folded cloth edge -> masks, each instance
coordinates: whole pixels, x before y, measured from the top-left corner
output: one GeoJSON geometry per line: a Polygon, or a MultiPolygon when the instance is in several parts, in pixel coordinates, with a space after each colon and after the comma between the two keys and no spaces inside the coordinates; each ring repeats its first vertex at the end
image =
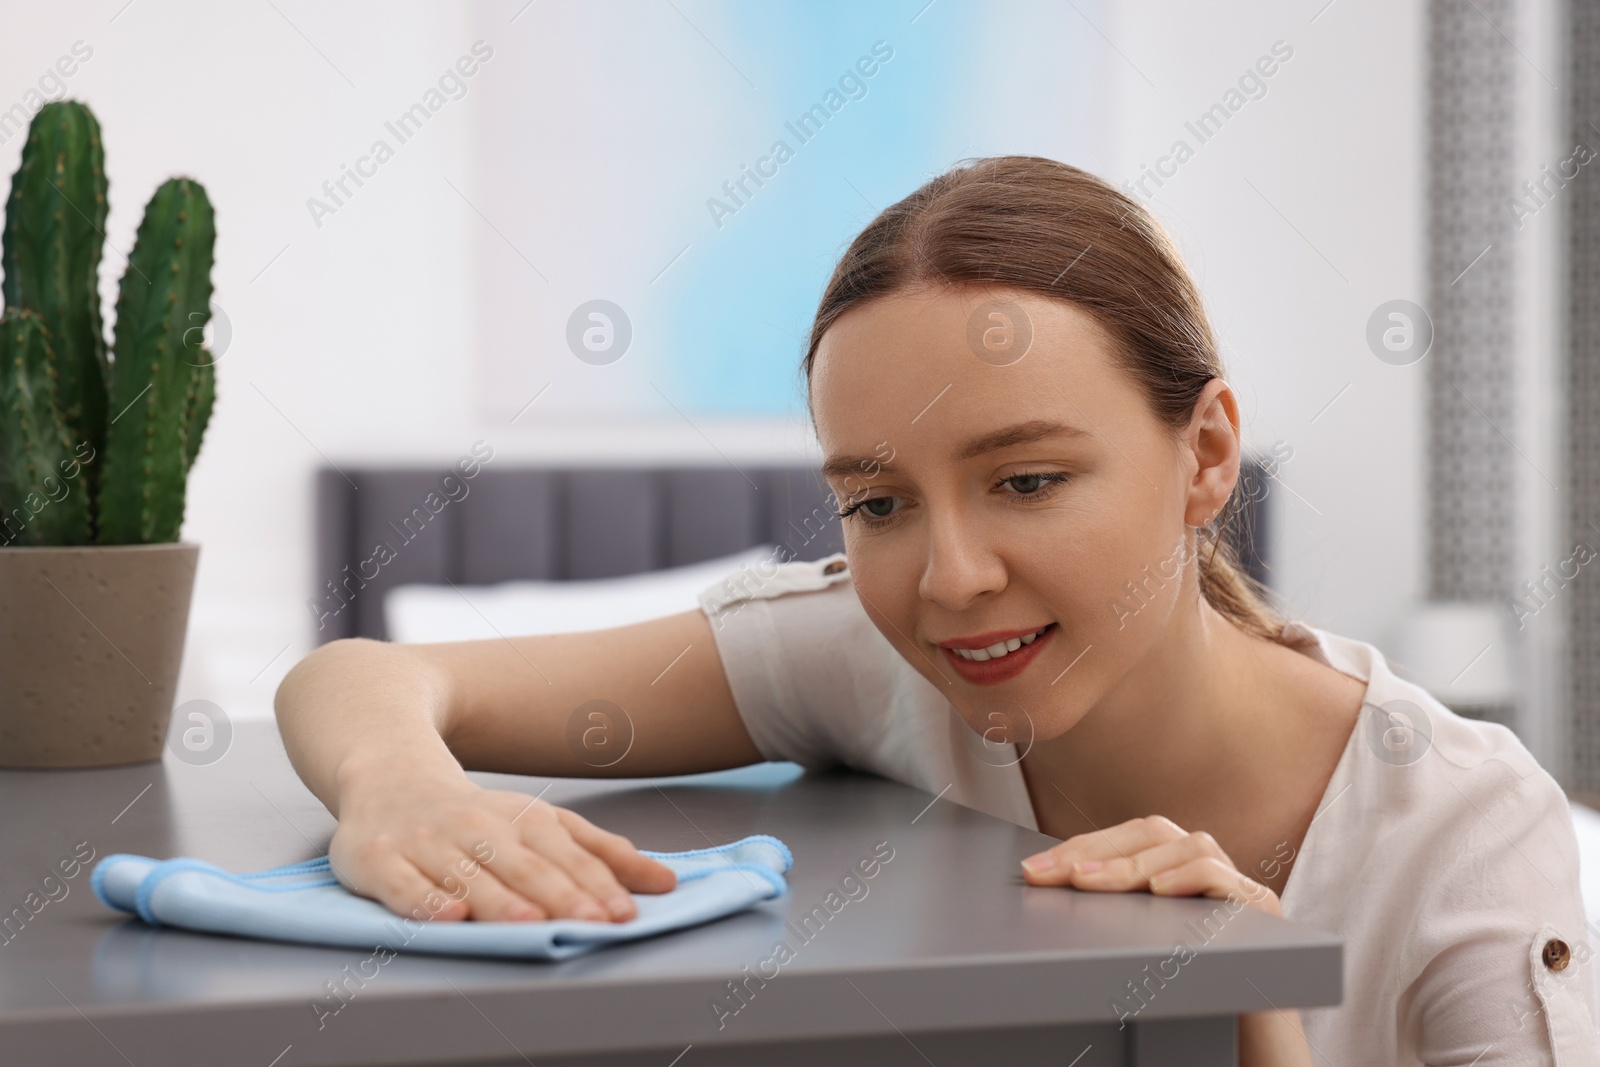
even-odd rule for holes
{"type": "Polygon", "coordinates": [[[777,838],[767,834],[758,834],[748,836],[723,845],[694,850],[689,850],[674,852],[662,852],[646,850],[639,850],[643,855],[653,858],[692,859],[717,854],[721,854],[752,843],[764,843],[775,847],[783,859],[784,864],[781,873],[785,873],[793,867],[793,856],[786,844],[777,838]]]}

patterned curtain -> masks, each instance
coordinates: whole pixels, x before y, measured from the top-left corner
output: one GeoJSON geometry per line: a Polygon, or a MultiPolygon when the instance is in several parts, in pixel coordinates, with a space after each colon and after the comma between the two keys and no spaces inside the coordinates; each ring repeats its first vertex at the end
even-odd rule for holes
{"type": "MultiPolygon", "coordinates": [[[[1435,341],[1427,357],[1429,600],[1483,603],[1502,613],[1513,586],[1513,482],[1517,457],[1510,440],[1513,413],[1512,370],[1513,217],[1505,205],[1512,182],[1513,51],[1506,38],[1513,35],[1512,0],[1432,0],[1429,7],[1428,286],[1435,341]]],[[[1515,705],[1459,706],[1458,712],[1513,725],[1515,705]]]]}
{"type": "MultiPolygon", "coordinates": [[[[1567,251],[1569,275],[1567,382],[1568,544],[1582,543],[1600,551],[1600,402],[1600,186],[1593,174],[1582,173],[1563,190],[1570,223],[1567,251]]],[[[1567,649],[1572,748],[1569,789],[1586,794],[1600,793],[1600,581],[1586,575],[1563,590],[1569,612],[1567,649]]],[[[1580,145],[1600,151],[1600,43],[1600,5],[1591,0],[1572,0],[1566,5],[1571,93],[1569,104],[1570,148],[1580,145]]]]}

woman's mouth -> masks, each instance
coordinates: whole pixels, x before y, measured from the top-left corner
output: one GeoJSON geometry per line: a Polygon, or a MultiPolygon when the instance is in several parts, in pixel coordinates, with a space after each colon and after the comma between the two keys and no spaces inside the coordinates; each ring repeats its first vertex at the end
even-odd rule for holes
{"type": "Polygon", "coordinates": [[[998,684],[1017,676],[1038,656],[1043,645],[1048,643],[1059,624],[1051,623],[1031,633],[1001,641],[981,649],[956,649],[940,646],[947,659],[962,677],[973,684],[986,685],[998,684]]]}

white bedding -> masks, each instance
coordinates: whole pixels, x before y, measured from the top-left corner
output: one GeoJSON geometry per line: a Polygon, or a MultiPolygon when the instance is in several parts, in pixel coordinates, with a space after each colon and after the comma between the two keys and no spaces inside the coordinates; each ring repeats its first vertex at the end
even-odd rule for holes
{"type": "Polygon", "coordinates": [[[721,558],[685,566],[608,579],[573,581],[512,581],[483,586],[414,584],[396,586],[385,596],[384,611],[389,640],[407,643],[459,641],[508,636],[603,629],[696,609],[698,591],[741,568],[769,559],[779,560],[775,546],[763,545],[721,558]]]}

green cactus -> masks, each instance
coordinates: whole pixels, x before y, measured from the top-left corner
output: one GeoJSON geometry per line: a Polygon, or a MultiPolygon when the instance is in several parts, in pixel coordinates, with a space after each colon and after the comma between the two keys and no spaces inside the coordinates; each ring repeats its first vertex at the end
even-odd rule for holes
{"type": "Polygon", "coordinates": [[[99,125],[85,104],[62,101],[48,104],[34,118],[12,186],[0,250],[4,315],[0,320],[0,544],[160,543],[178,540],[183,517],[187,476],[200,448],[215,398],[214,356],[200,342],[210,311],[215,217],[203,186],[187,178],[171,179],[159,187],[147,206],[120,285],[114,345],[108,358],[98,296],[98,272],[104,240],[107,186],[99,125]]]}
{"type": "Polygon", "coordinates": [[[184,418],[185,440],[185,470],[192,465],[198,453],[214,403],[215,395],[215,358],[208,348],[200,348],[201,361],[197,364],[195,373],[191,377],[184,418]]]}
{"type": "Polygon", "coordinates": [[[60,401],[62,382],[58,357],[41,317],[28,309],[13,309],[0,316],[0,433],[5,454],[19,458],[11,472],[13,494],[8,511],[0,525],[0,543],[31,545],[78,545],[91,543],[89,496],[84,485],[73,483],[81,455],[60,401]]]}
{"type": "Polygon", "coordinates": [[[202,411],[196,400],[210,396],[211,360],[200,344],[201,330],[209,315],[214,224],[212,210],[202,186],[184,178],[164,182],[148,204],[119,291],[110,395],[113,421],[107,428],[104,465],[105,485],[100,498],[100,531],[103,544],[176,541],[183,516],[191,436],[197,444],[204,422],[190,430],[189,417],[202,411]]]}
{"type": "Polygon", "coordinates": [[[0,249],[5,308],[28,308],[38,315],[50,337],[56,355],[64,417],[75,442],[98,442],[104,435],[107,358],[98,289],[98,275],[104,239],[108,189],[98,122],[86,106],[73,101],[48,105],[33,119],[11,190],[0,249]]]}

